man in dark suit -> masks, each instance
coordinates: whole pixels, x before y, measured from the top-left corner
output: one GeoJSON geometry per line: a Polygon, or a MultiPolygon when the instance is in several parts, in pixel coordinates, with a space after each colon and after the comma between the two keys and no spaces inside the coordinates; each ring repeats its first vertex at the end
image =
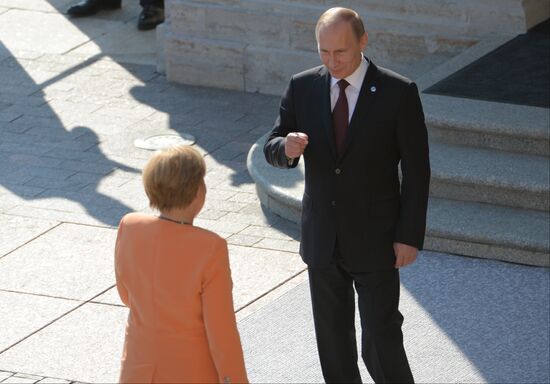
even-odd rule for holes
{"type": "Polygon", "coordinates": [[[353,285],[357,291],[362,330],[362,357],[375,383],[398,382],[414,382],[403,344],[402,327],[403,317],[398,309],[400,286],[398,269],[415,261],[418,250],[423,247],[430,174],[427,133],[417,87],[413,82],[395,73],[377,66],[362,55],[369,38],[356,11],[343,8],[331,8],[320,17],[316,29],[319,54],[323,65],[293,76],[281,102],[279,116],[264,147],[265,157],[270,164],[282,168],[295,168],[302,154],[305,162],[305,188],[302,204],[302,235],[300,252],[308,268],[316,336],[321,365],[326,382],[355,383],[360,381],[354,323],[355,303],[353,285]],[[400,184],[398,164],[402,169],[402,180],[400,184]]]}

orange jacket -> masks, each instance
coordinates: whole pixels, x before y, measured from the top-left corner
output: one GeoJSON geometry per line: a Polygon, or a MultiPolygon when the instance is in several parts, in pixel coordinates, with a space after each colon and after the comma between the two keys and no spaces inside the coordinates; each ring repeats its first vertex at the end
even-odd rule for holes
{"type": "Polygon", "coordinates": [[[115,265],[117,288],[121,299],[130,309],[126,331],[120,378],[120,382],[195,383],[248,383],[239,335],[237,329],[232,298],[232,285],[226,240],[211,232],[191,225],[182,225],[143,214],[133,213],[123,217],[119,227],[115,251],[115,265]]]}

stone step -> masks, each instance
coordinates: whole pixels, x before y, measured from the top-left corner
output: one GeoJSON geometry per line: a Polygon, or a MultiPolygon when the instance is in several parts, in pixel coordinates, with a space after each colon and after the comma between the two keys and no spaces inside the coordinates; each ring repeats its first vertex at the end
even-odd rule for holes
{"type": "Polygon", "coordinates": [[[550,156],[550,115],[547,109],[528,106],[516,105],[459,98],[426,94],[422,94],[422,98],[429,132],[431,139],[444,143],[486,148],[544,156],[550,156]]]}
{"type": "MultiPolygon", "coordinates": [[[[425,248],[445,252],[482,258],[487,258],[532,265],[550,266],[548,253],[550,233],[548,212],[500,206],[496,205],[431,197],[429,205],[426,244],[425,248]]],[[[299,223],[301,211],[301,201],[304,187],[303,180],[303,164],[292,170],[283,170],[274,168],[267,164],[263,155],[264,135],[250,150],[247,162],[249,172],[256,184],[257,191],[261,201],[269,210],[289,220],[299,223]]]]}
{"type": "Polygon", "coordinates": [[[467,201],[487,203],[513,207],[547,211],[550,206],[549,200],[550,190],[550,166],[548,157],[523,154],[446,144],[432,141],[430,145],[430,159],[432,171],[430,190],[432,196],[467,201]]]}
{"type": "Polygon", "coordinates": [[[434,198],[430,198],[429,202],[427,232],[425,243],[425,248],[431,250],[470,256],[494,259],[505,261],[546,267],[550,266],[549,253],[550,224],[548,212],[517,209],[492,205],[434,198]]]}

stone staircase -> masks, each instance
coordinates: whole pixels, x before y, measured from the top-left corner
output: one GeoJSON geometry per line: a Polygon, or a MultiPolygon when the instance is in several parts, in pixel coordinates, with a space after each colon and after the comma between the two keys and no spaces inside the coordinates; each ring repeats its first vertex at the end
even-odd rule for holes
{"type": "Polygon", "coordinates": [[[528,2],[521,0],[464,0],[458,1],[438,0],[353,0],[349,1],[301,0],[171,0],[166,3],[167,21],[157,30],[159,45],[159,68],[166,73],[169,80],[182,83],[280,95],[291,75],[318,63],[314,30],[319,15],[330,6],[344,5],[356,9],[364,18],[369,35],[368,55],[377,63],[394,68],[403,68],[430,55],[436,54],[453,56],[476,43],[489,34],[519,34],[543,20],[549,12],[548,0],[532,0],[528,2]]]}
{"type": "Polygon", "coordinates": [[[549,254],[550,218],[548,213],[550,196],[550,169],[549,146],[550,122],[548,109],[423,94],[423,99],[431,142],[430,153],[432,169],[432,177],[426,248],[464,255],[496,259],[533,265],[550,266],[549,254]]]}

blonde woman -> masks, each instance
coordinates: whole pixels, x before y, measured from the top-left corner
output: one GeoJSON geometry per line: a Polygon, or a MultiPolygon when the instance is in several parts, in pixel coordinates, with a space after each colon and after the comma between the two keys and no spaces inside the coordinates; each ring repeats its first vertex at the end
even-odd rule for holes
{"type": "Polygon", "coordinates": [[[240,383],[248,381],[245,368],[242,349],[236,323],[232,298],[232,286],[226,241],[218,235],[193,225],[193,221],[204,205],[206,190],[204,181],[205,163],[198,151],[188,146],[181,146],[156,153],[145,167],[143,173],[143,184],[151,206],[161,213],[157,216],[135,213],[124,216],[120,222],[115,252],[115,265],[117,288],[121,299],[130,309],[126,331],[120,377],[120,382],[191,383],[240,383]]]}

